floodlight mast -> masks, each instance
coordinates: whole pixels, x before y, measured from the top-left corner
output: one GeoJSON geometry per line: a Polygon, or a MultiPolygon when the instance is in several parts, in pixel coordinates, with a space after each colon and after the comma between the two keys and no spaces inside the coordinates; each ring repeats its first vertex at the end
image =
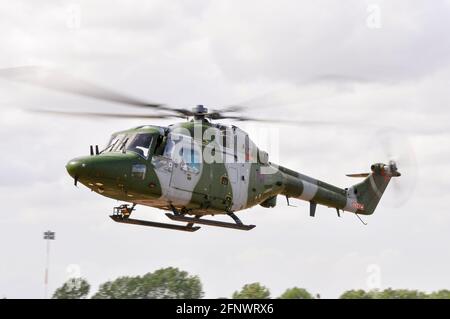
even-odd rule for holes
{"type": "Polygon", "coordinates": [[[46,266],[45,270],[44,289],[44,299],[47,299],[48,295],[48,283],[49,275],[50,255],[50,242],[51,240],[55,240],[55,232],[51,232],[50,230],[46,232],[45,231],[43,239],[46,240],[46,266]]]}

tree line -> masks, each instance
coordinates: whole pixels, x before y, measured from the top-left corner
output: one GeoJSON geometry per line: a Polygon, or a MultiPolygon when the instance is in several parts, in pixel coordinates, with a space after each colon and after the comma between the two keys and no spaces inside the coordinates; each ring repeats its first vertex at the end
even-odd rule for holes
{"type": "MultiPolygon", "coordinates": [[[[142,276],[123,276],[111,281],[107,281],[99,286],[98,291],[91,296],[92,299],[200,299],[204,297],[203,287],[200,278],[177,268],[169,267],[150,272],[142,276]]],[[[428,293],[415,290],[389,288],[384,290],[352,290],[346,291],[338,298],[343,299],[450,299],[450,290],[444,290],[428,293]]],[[[55,291],[52,297],[54,299],[87,299],[92,288],[87,280],[82,278],[71,278],[55,291]]],[[[272,298],[270,290],[260,283],[250,283],[245,285],[240,290],[233,292],[231,299],[268,299],[272,298]]],[[[314,295],[303,288],[295,287],[287,289],[283,294],[274,298],[285,299],[321,299],[319,294],[314,295]]]]}

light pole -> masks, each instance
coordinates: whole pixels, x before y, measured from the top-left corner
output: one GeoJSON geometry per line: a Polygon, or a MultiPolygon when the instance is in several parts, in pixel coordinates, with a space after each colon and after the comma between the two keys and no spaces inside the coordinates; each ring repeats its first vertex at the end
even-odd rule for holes
{"type": "Polygon", "coordinates": [[[44,283],[45,287],[44,294],[44,299],[47,299],[48,286],[49,272],[50,251],[50,242],[51,240],[55,240],[55,232],[48,231],[44,233],[44,237],[43,237],[47,242],[46,255],[46,259],[45,278],[44,283]]]}

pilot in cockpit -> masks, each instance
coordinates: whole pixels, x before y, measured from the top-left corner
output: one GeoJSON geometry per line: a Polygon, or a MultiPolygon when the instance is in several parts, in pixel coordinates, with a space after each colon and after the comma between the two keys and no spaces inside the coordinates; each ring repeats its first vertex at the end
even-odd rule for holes
{"type": "Polygon", "coordinates": [[[145,158],[147,158],[148,157],[152,141],[152,135],[150,134],[137,134],[127,148],[127,150],[132,151],[145,158]]]}

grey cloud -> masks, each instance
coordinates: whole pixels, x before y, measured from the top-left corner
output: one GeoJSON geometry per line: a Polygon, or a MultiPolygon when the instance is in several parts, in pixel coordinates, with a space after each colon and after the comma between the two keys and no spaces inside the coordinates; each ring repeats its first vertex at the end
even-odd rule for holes
{"type": "Polygon", "coordinates": [[[393,82],[424,76],[447,64],[450,48],[446,31],[449,22],[447,18],[450,8],[446,2],[439,1],[430,6],[421,1],[373,2],[379,6],[382,20],[381,29],[369,29],[366,24],[368,3],[359,1],[345,2],[321,1],[312,5],[303,5],[290,1],[260,1],[257,3],[216,3],[209,14],[213,52],[225,75],[236,81],[251,80],[259,77],[299,82],[325,76],[331,74],[342,78],[363,79],[367,81],[393,82]]]}

